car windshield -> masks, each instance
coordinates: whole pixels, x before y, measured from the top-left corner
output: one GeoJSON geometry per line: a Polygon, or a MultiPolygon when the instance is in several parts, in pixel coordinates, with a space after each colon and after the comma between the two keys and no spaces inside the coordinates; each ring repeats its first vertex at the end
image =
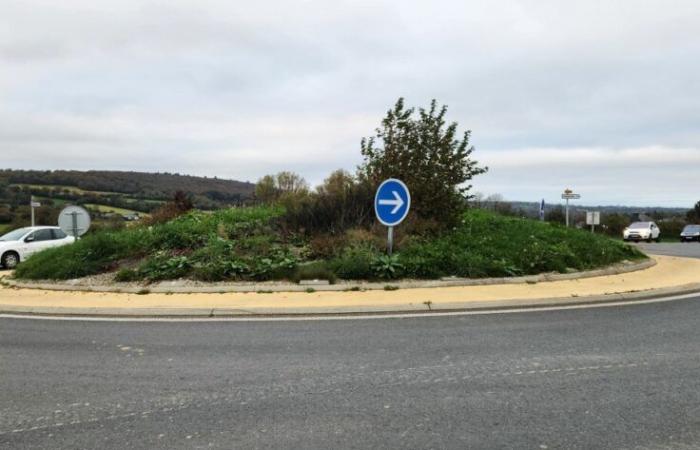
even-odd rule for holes
{"type": "Polygon", "coordinates": [[[0,241],[16,241],[18,240],[28,232],[31,230],[28,228],[21,228],[16,230],[15,230],[5,234],[6,235],[0,236],[0,241]]]}
{"type": "Polygon", "coordinates": [[[650,222],[634,222],[628,227],[631,229],[645,229],[650,228],[650,222]]]}
{"type": "Polygon", "coordinates": [[[695,233],[700,232],[700,225],[689,225],[685,227],[683,231],[686,232],[691,232],[695,233]]]}

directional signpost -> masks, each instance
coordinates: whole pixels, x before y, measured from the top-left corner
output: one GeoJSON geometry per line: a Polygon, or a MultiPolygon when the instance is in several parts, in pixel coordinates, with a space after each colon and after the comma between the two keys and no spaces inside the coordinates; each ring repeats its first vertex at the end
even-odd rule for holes
{"type": "Polygon", "coordinates": [[[569,227],[569,200],[574,199],[579,199],[581,198],[580,194],[576,194],[570,189],[566,189],[562,195],[561,198],[566,200],[566,226],[569,227]]]}
{"type": "Polygon", "coordinates": [[[67,234],[73,236],[77,239],[89,230],[91,223],[90,215],[84,208],[77,206],[68,206],[61,211],[59,215],[58,222],[59,227],[67,234]]]}
{"type": "Polygon", "coordinates": [[[34,200],[33,194],[30,198],[31,218],[31,226],[34,227],[35,225],[35,208],[41,207],[41,203],[34,200]]]}
{"type": "Polygon", "coordinates": [[[539,215],[540,222],[545,220],[545,201],[543,198],[540,204],[539,215]]]}
{"type": "Polygon", "coordinates": [[[382,182],[376,192],[374,206],[376,216],[380,223],[388,227],[388,254],[391,255],[393,248],[393,228],[404,220],[410,208],[411,199],[409,189],[401,180],[391,178],[382,182]]]}

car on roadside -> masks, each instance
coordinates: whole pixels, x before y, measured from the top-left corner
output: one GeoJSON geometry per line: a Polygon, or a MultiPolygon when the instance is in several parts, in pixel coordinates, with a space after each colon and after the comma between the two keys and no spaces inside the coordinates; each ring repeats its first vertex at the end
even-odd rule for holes
{"type": "Polygon", "coordinates": [[[58,227],[42,226],[28,227],[17,229],[0,236],[0,265],[6,269],[14,269],[20,262],[25,260],[35,253],[45,249],[70,244],[75,241],[75,237],[69,236],[58,227]]]}
{"type": "Polygon", "coordinates": [[[623,234],[624,241],[632,241],[636,242],[643,241],[651,242],[654,241],[659,242],[661,231],[659,227],[653,222],[635,222],[624,229],[623,234]]]}
{"type": "Polygon", "coordinates": [[[690,242],[695,241],[700,242],[700,225],[691,225],[684,226],[684,228],[680,235],[680,242],[690,242]]]}

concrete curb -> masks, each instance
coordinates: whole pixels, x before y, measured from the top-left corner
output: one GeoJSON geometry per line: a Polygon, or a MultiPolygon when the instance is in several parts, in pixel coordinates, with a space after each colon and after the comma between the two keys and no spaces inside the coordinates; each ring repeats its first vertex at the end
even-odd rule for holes
{"type": "Polygon", "coordinates": [[[634,292],[623,292],[592,296],[533,299],[517,299],[461,302],[429,303],[417,303],[398,305],[356,305],[343,307],[261,308],[236,309],[232,308],[108,308],[38,307],[15,305],[0,305],[0,314],[14,314],[47,316],[102,317],[144,318],[238,318],[341,316],[430,313],[503,311],[517,309],[533,309],[563,306],[577,306],[594,305],[619,302],[630,302],[691,294],[700,294],[700,282],[680,286],[634,292]]]}
{"type": "Polygon", "coordinates": [[[315,292],[358,290],[384,290],[388,286],[404,289],[479,286],[505,284],[533,284],[541,282],[572,280],[623,274],[648,269],[658,264],[652,257],[644,261],[628,264],[618,264],[606,268],[588,271],[563,274],[557,273],[549,273],[531,276],[500,278],[470,279],[466,278],[444,278],[440,280],[414,280],[375,282],[345,282],[331,285],[325,284],[302,285],[289,283],[223,283],[198,286],[180,286],[177,281],[169,281],[146,285],[85,285],[45,281],[39,282],[23,282],[6,278],[2,279],[10,286],[18,288],[60,291],[75,291],[113,293],[142,293],[145,289],[150,293],[218,293],[289,292],[304,292],[312,288],[315,292]]]}

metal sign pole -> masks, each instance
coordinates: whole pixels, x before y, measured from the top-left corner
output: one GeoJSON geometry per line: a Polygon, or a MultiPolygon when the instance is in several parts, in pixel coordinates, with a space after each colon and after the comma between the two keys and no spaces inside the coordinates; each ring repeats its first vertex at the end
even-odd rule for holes
{"type": "Polygon", "coordinates": [[[76,239],[77,241],[78,235],[78,224],[77,217],[78,213],[77,212],[73,212],[71,213],[72,219],[73,235],[76,239]]]}
{"type": "Polygon", "coordinates": [[[35,214],[34,203],[34,199],[33,194],[30,198],[31,218],[31,226],[34,227],[35,225],[35,214]]]}
{"type": "Polygon", "coordinates": [[[566,198],[566,227],[569,227],[569,198],[566,198]]]}
{"type": "Polygon", "coordinates": [[[392,257],[393,245],[393,226],[388,226],[388,232],[387,245],[388,255],[392,257]]]}

